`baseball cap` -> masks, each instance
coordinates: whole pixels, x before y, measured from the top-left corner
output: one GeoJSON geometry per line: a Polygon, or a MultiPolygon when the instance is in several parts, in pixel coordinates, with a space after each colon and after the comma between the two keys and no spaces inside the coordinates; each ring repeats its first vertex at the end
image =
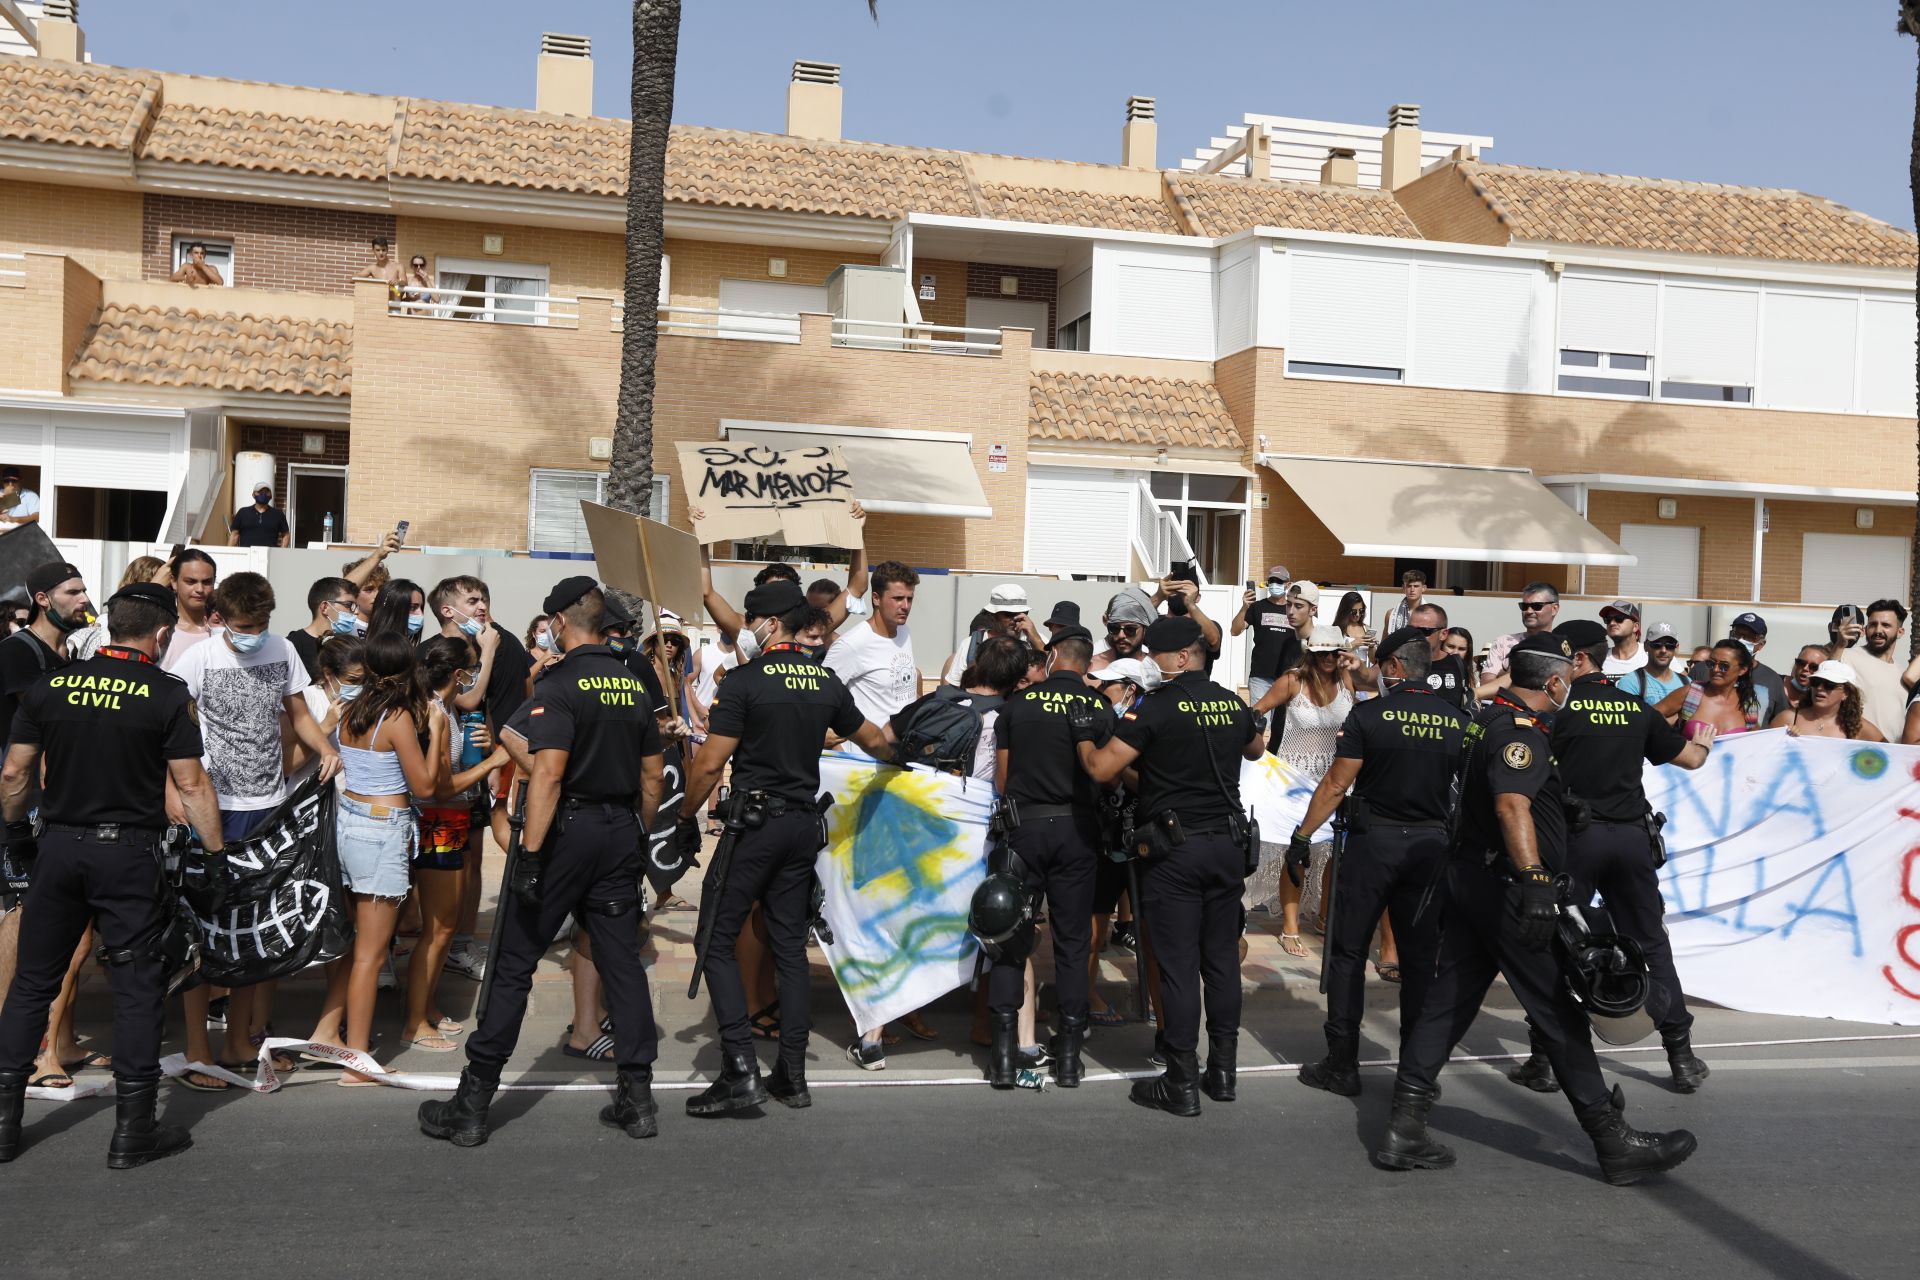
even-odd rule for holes
{"type": "Polygon", "coordinates": [[[1644,645],[1667,644],[1677,647],[1679,642],[1672,624],[1663,621],[1650,624],[1644,634],[1643,641],[1644,645]]]}
{"type": "Polygon", "coordinates": [[[1599,623],[1588,619],[1572,619],[1553,628],[1552,634],[1565,639],[1575,650],[1586,649],[1609,642],[1604,626],[1599,623]]]}
{"type": "Polygon", "coordinates": [[[25,584],[30,601],[33,595],[50,591],[66,581],[83,577],[81,570],[67,562],[52,562],[35,567],[26,577],[25,584]]]}
{"type": "Polygon", "coordinates": [[[115,601],[124,599],[135,600],[158,607],[177,617],[178,610],[177,599],[173,591],[152,582],[135,582],[119,588],[107,602],[109,608],[115,601]]]}
{"type": "Polygon", "coordinates": [[[1309,580],[1303,580],[1290,584],[1289,595],[1296,595],[1311,604],[1317,606],[1320,601],[1320,590],[1317,584],[1309,580]]]}
{"type": "Polygon", "coordinates": [[[631,629],[635,619],[627,607],[611,595],[603,596],[603,611],[597,628],[603,631],[615,628],[631,629]]]}
{"type": "Polygon", "coordinates": [[[1617,599],[1600,609],[1601,618],[1605,619],[1609,613],[1617,614],[1630,618],[1635,621],[1640,621],[1642,614],[1640,606],[1636,603],[1622,599],[1617,599]]]}
{"type": "Polygon", "coordinates": [[[1272,566],[1267,570],[1266,577],[1268,581],[1278,580],[1282,582],[1291,582],[1290,570],[1283,564],[1277,564],[1272,566]]]}
{"type": "Polygon", "coordinates": [[[1822,680],[1834,684],[1859,684],[1857,674],[1852,666],[1842,661],[1828,659],[1820,664],[1809,678],[1822,680]]]}
{"type": "Polygon", "coordinates": [[[1758,636],[1765,637],[1768,630],[1766,620],[1755,612],[1747,611],[1736,616],[1730,623],[1730,627],[1742,627],[1752,631],[1758,636]]]}
{"type": "Polygon", "coordinates": [[[1099,671],[1092,673],[1092,678],[1101,685],[1122,682],[1130,683],[1143,690],[1155,688],[1163,680],[1158,667],[1143,659],[1137,658],[1124,658],[1115,660],[1099,671]]]}
{"type": "Polygon", "coordinates": [[[1177,615],[1165,615],[1156,619],[1145,631],[1143,642],[1148,652],[1159,653],[1177,652],[1192,646],[1200,640],[1202,633],[1200,625],[1189,616],[1177,615]]]}
{"type": "Polygon", "coordinates": [[[991,612],[1025,612],[1030,607],[1025,589],[1017,584],[1003,583],[994,587],[991,591],[985,607],[991,612]]]}

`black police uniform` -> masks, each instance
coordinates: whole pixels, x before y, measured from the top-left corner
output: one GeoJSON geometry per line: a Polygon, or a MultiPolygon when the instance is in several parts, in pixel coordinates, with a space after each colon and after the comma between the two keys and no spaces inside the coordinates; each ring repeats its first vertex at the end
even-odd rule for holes
{"type": "Polygon", "coordinates": [[[1360,761],[1360,770],[1345,806],[1348,829],[1338,872],[1334,914],[1326,943],[1328,1058],[1308,1083],[1356,1094],[1359,1026],[1364,1010],[1364,970],[1374,931],[1383,910],[1390,916],[1401,965],[1400,1007],[1402,1039],[1419,1013],[1433,974],[1439,934],[1439,911],[1419,911],[1420,900],[1445,858],[1451,793],[1469,722],[1428,685],[1408,681],[1381,697],[1357,703],[1336,736],[1335,757],[1360,761]]]}
{"type": "Polygon", "coordinates": [[[92,659],[66,667],[21,694],[12,726],[12,743],[42,750],[46,777],[40,811],[44,826],[21,921],[18,966],[0,1014],[0,1073],[28,1073],[38,1052],[50,1011],[76,947],[90,922],[97,924],[113,996],[113,1072],[124,1100],[132,1087],[145,1087],[151,1119],[151,1090],[159,1079],[167,970],[156,944],[174,908],[161,866],[165,780],[169,760],[200,760],[204,747],[188,686],[134,650],[105,646],[92,659]]]}
{"type": "Polygon", "coordinates": [[[801,1078],[811,1028],[809,963],[805,952],[815,858],[824,844],[818,806],[820,753],[828,732],[850,738],[866,721],[843,682],[801,645],[784,643],[771,646],[759,657],[730,671],[709,712],[709,734],[739,740],[731,761],[734,800],[765,819],[739,836],[715,911],[703,971],[729,1066],[753,1059],[749,1012],[734,947],[755,901],[761,903],[776,967],[780,1015],[780,1060],[792,1077],[801,1078]]]}
{"type": "MultiPolygon", "coordinates": [[[[1146,864],[1141,878],[1142,907],[1159,965],[1168,1075],[1162,1079],[1187,1096],[1192,1109],[1178,1108],[1180,1114],[1197,1114],[1198,1102],[1191,1099],[1204,983],[1211,1081],[1219,1067],[1229,1094],[1242,1002],[1238,949],[1246,857],[1229,832],[1242,813],[1238,784],[1243,750],[1256,734],[1253,712],[1236,694],[1189,670],[1163,684],[1120,720],[1115,736],[1139,753],[1140,792],[1135,819],[1142,825],[1177,818],[1181,841],[1146,864]]],[[[1157,1107],[1163,1103],[1139,1096],[1135,1099],[1157,1107]]]]}
{"type": "Polygon", "coordinates": [[[540,905],[536,911],[511,893],[503,893],[496,928],[500,930],[484,1014],[466,1046],[470,1069],[485,1085],[495,1084],[519,1037],[535,967],[570,914],[587,927],[614,1029],[616,1063],[621,1073],[648,1080],[657,1052],[657,1032],[647,977],[640,958],[640,878],[643,868],[642,828],[636,810],[643,757],[661,755],[660,735],[639,683],[604,645],[574,647],[538,681],[526,720],[529,752],[568,751],[558,804],[540,850],[540,905]]]}
{"type": "MultiPolygon", "coordinates": [[[[1101,847],[1098,789],[1079,764],[1067,710],[1078,703],[1094,709],[1102,739],[1111,732],[1112,714],[1106,702],[1077,672],[1062,671],[1007,698],[995,721],[995,746],[1008,752],[1004,796],[1017,823],[1009,842],[1020,863],[1016,871],[1033,893],[1045,893],[1053,939],[1056,1003],[1061,1026],[1054,1066],[1057,1082],[1071,1088],[1079,1083],[1079,1047],[1089,1020],[1089,959],[1095,878],[1101,847]]],[[[989,1005],[998,1035],[1003,1018],[1009,1037],[1023,999],[1025,956],[1003,952],[994,962],[989,978],[989,1005]]],[[[1013,1046],[1009,1042],[1005,1050],[1010,1068],[1013,1046]]]]}

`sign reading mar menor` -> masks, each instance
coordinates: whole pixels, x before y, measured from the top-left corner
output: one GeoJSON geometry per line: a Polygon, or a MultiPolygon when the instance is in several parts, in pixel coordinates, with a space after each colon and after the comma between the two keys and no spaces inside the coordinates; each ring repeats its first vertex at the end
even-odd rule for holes
{"type": "Polygon", "coordinates": [[[694,516],[695,532],[702,544],[774,536],[787,545],[861,546],[862,532],[848,511],[854,495],[853,477],[837,447],[829,444],[787,446],[741,441],[719,441],[710,443],[680,442],[677,446],[688,505],[694,516]]]}

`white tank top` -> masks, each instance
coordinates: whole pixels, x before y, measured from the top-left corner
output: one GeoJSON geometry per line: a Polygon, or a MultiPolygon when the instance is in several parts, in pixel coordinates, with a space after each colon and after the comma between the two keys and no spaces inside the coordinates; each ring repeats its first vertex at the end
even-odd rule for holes
{"type": "Polygon", "coordinates": [[[1339,688],[1334,699],[1324,707],[1314,704],[1308,695],[1304,680],[1300,689],[1287,704],[1284,730],[1278,754],[1288,765],[1302,773],[1308,781],[1317,782],[1332,765],[1337,733],[1355,703],[1352,693],[1343,686],[1339,688]]]}

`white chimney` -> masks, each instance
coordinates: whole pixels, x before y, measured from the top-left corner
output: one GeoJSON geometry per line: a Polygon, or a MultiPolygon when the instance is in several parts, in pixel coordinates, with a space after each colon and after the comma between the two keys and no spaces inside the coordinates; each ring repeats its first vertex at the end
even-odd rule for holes
{"type": "Polygon", "coordinates": [[[794,137],[833,141],[842,139],[842,102],[841,69],[837,64],[800,60],[793,62],[788,98],[786,134],[794,137]]]}
{"type": "Polygon", "coordinates": [[[1323,185],[1354,187],[1359,185],[1359,174],[1355,149],[1347,147],[1334,147],[1329,149],[1328,156],[1321,169],[1320,180],[1323,185]]]}
{"type": "Polygon", "coordinates": [[[1128,168],[1157,170],[1157,134],[1156,103],[1155,98],[1135,95],[1128,98],[1126,110],[1126,123],[1123,130],[1122,165],[1128,168]]]}
{"type": "Polygon", "coordinates": [[[590,38],[583,35],[543,33],[537,67],[536,110],[543,113],[586,117],[593,115],[593,69],[590,38]]]}
{"type": "Polygon", "coordinates": [[[1382,139],[1382,164],[1381,187],[1389,191],[1396,190],[1417,178],[1421,170],[1421,131],[1419,125],[1419,107],[1415,104],[1394,104],[1389,111],[1389,126],[1382,139]]]}
{"type": "Polygon", "coordinates": [[[42,15],[36,25],[37,51],[40,57],[53,60],[76,62],[85,62],[85,38],[77,20],[78,0],[45,0],[42,15]]]}

